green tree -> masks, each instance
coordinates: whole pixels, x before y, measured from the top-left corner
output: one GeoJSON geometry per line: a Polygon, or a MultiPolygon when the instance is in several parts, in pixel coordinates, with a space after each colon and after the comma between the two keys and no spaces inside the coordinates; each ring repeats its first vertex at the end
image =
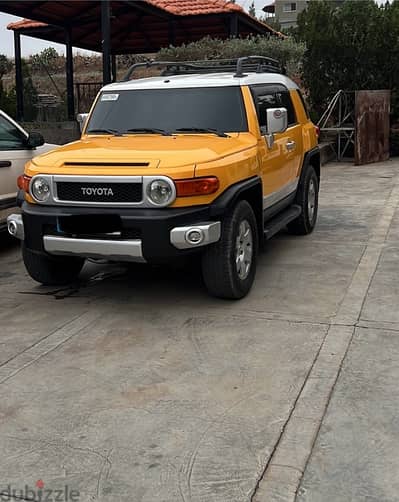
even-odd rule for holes
{"type": "Polygon", "coordinates": [[[32,68],[35,70],[41,71],[44,70],[60,98],[64,98],[63,92],[59,88],[54,78],[53,77],[53,73],[58,69],[60,57],[56,50],[52,47],[48,47],[38,54],[31,56],[30,61],[32,68]]]}
{"type": "MultiPolygon", "coordinates": [[[[24,121],[32,121],[36,119],[37,113],[37,109],[35,105],[37,104],[37,91],[33,83],[29,66],[23,58],[21,61],[22,65],[23,85],[24,109],[24,121]]],[[[9,92],[5,98],[5,105],[3,109],[10,115],[15,118],[16,112],[16,89],[14,86],[13,89],[9,92]]]]}
{"type": "Polygon", "coordinates": [[[60,57],[56,50],[52,47],[48,47],[42,51],[38,54],[33,55],[31,58],[31,63],[33,67],[38,67],[39,69],[44,66],[48,68],[53,67],[60,57]]]}
{"type": "Polygon", "coordinates": [[[36,119],[37,114],[37,110],[36,106],[38,99],[38,95],[36,87],[34,86],[29,66],[24,59],[22,61],[23,82],[24,90],[23,89],[24,97],[24,117],[25,121],[32,121],[36,119]]]}
{"type": "Polygon", "coordinates": [[[328,101],[337,90],[384,89],[389,88],[396,96],[399,80],[399,0],[379,6],[372,0],[346,1],[339,9],[330,1],[312,0],[298,18],[298,27],[295,32],[296,39],[306,44],[302,67],[302,79],[309,92],[310,101],[314,110],[319,114],[325,109],[328,101]]]}
{"type": "Polygon", "coordinates": [[[8,94],[4,88],[2,80],[5,74],[9,73],[12,68],[12,64],[10,60],[4,55],[0,53],[0,108],[7,113],[12,110],[12,105],[10,106],[8,94]]]}
{"type": "Polygon", "coordinates": [[[0,55],[0,80],[2,80],[3,76],[11,71],[12,67],[12,63],[5,55],[1,54],[0,55]]]}

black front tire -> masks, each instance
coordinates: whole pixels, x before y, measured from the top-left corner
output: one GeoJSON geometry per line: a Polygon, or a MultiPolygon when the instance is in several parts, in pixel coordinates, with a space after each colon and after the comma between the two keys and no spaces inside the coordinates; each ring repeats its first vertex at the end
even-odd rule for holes
{"type": "Polygon", "coordinates": [[[291,234],[300,235],[306,235],[311,233],[315,229],[318,212],[318,204],[319,180],[314,167],[312,165],[308,165],[301,181],[298,187],[295,201],[294,203],[300,206],[302,210],[300,216],[287,225],[288,230],[291,234]]]}
{"type": "Polygon", "coordinates": [[[226,299],[240,299],[247,295],[251,288],[256,274],[256,266],[258,250],[258,232],[256,219],[251,205],[247,201],[242,200],[227,214],[222,224],[222,232],[220,240],[206,249],[202,257],[202,273],[205,284],[209,293],[213,296],[226,299]],[[250,235],[248,234],[241,250],[245,248],[247,255],[251,255],[248,259],[249,267],[246,275],[244,271],[245,267],[241,270],[241,277],[236,265],[237,255],[237,247],[240,243],[240,232],[244,229],[250,229],[250,235]],[[248,252],[249,244],[249,240],[252,240],[252,253],[248,252]]]}
{"type": "Polygon", "coordinates": [[[32,279],[44,285],[56,286],[70,284],[76,280],[83,266],[85,259],[77,257],[55,257],[35,252],[30,250],[22,243],[22,254],[24,263],[27,271],[32,279]]]}

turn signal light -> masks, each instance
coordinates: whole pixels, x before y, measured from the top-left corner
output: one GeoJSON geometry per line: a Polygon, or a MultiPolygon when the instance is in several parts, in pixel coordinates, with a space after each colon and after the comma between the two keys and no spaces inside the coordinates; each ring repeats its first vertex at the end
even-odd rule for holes
{"type": "Polygon", "coordinates": [[[17,185],[19,189],[25,191],[23,192],[29,193],[29,186],[31,179],[32,178],[25,175],[22,175],[17,178],[17,185]]]}
{"type": "Polygon", "coordinates": [[[177,197],[182,197],[202,195],[207,195],[211,194],[215,192],[219,189],[219,181],[217,177],[203,177],[201,178],[196,178],[180,180],[175,181],[177,197]]]}

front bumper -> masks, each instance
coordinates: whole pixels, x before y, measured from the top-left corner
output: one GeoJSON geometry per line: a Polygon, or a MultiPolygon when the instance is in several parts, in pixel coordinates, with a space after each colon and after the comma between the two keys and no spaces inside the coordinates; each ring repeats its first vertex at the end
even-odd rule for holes
{"type": "Polygon", "coordinates": [[[73,255],[114,260],[161,263],[194,251],[201,247],[219,241],[221,232],[221,222],[212,218],[210,206],[204,206],[185,208],[143,209],[128,209],[56,207],[46,207],[23,202],[22,215],[10,215],[9,226],[19,229],[12,234],[24,240],[27,248],[35,252],[59,255],[73,255]]]}
{"type": "Polygon", "coordinates": [[[138,262],[145,262],[142,250],[142,243],[140,239],[132,240],[126,240],[96,239],[78,238],[64,237],[48,235],[43,235],[44,248],[48,254],[86,257],[138,262]]]}

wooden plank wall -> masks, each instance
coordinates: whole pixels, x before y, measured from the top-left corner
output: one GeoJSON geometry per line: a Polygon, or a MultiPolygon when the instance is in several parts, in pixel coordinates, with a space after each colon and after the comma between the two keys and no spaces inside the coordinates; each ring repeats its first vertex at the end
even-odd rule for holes
{"type": "Polygon", "coordinates": [[[389,146],[390,124],[389,116],[390,112],[390,90],[368,90],[366,91],[356,91],[355,96],[355,165],[359,165],[388,160],[389,156],[389,146]]]}

